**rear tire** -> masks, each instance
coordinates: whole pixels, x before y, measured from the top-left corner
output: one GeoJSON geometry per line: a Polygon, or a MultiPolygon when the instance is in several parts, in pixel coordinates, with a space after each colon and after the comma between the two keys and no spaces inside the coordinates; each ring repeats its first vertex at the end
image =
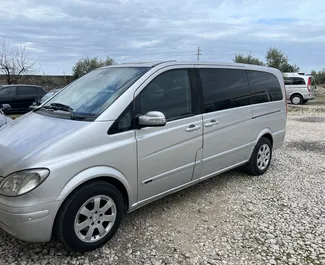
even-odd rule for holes
{"type": "Polygon", "coordinates": [[[249,161],[245,166],[245,168],[246,172],[252,175],[257,176],[261,175],[265,173],[269,167],[272,157],[272,145],[270,141],[270,140],[265,137],[262,137],[258,142],[255,147],[249,161]]]}
{"type": "Polygon", "coordinates": [[[310,100],[303,100],[303,104],[305,104],[310,100]]]}
{"type": "Polygon", "coordinates": [[[297,105],[301,105],[303,103],[303,99],[301,95],[297,94],[295,94],[291,96],[290,100],[292,104],[297,105]]]}
{"type": "Polygon", "coordinates": [[[57,216],[55,224],[55,231],[57,236],[62,243],[69,248],[74,251],[83,253],[97,249],[107,243],[116,233],[120,225],[124,212],[124,203],[123,198],[117,188],[104,181],[94,181],[81,186],[71,193],[61,207],[57,216]]]}

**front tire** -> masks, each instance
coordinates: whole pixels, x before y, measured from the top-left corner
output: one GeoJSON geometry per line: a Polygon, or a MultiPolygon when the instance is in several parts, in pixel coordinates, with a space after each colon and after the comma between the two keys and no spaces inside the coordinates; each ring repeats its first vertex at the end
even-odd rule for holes
{"type": "Polygon", "coordinates": [[[104,181],[95,181],[85,184],[78,188],[66,199],[58,213],[55,226],[56,230],[56,234],[62,243],[72,250],[78,252],[84,253],[101,247],[109,241],[116,233],[120,225],[124,212],[124,205],[123,198],[118,190],[110,184],[104,181]]]}
{"type": "Polygon", "coordinates": [[[256,145],[249,161],[246,165],[245,168],[248,173],[252,175],[257,176],[261,175],[265,173],[269,167],[272,157],[272,145],[270,141],[270,140],[265,137],[262,137],[258,142],[256,145]]]}

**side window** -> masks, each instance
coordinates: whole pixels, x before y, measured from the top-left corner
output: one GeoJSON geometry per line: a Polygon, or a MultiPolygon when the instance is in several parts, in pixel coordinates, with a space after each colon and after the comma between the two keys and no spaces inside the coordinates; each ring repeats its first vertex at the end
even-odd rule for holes
{"type": "Polygon", "coordinates": [[[133,101],[124,111],[120,116],[113,124],[110,128],[108,132],[108,134],[115,134],[131,130],[134,128],[134,124],[133,105],[133,101]]]}
{"type": "Polygon", "coordinates": [[[192,108],[191,89],[189,75],[188,70],[183,69],[179,69],[165,72],[161,74],[148,84],[144,89],[138,96],[136,100],[137,107],[139,107],[141,114],[145,114],[150,111],[159,111],[163,113],[168,121],[177,119],[193,114],[192,108]]]}
{"type": "Polygon", "coordinates": [[[7,87],[0,89],[0,96],[15,96],[16,92],[16,87],[10,86],[11,87],[7,87]]]}
{"type": "Polygon", "coordinates": [[[281,87],[278,80],[276,76],[270,73],[258,71],[247,71],[248,78],[250,87],[252,104],[264,103],[265,102],[275,101],[282,100],[283,98],[281,87]]]}
{"type": "Polygon", "coordinates": [[[284,78],[285,84],[286,85],[293,85],[293,78],[287,77],[284,78]]]}
{"type": "Polygon", "coordinates": [[[37,93],[40,94],[45,94],[44,90],[40,87],[35,87],[37,93]]]}
{"type": "Polygon", "coordinates": [[[293,78],[293,84],[296,85],[306,85],[306,83],[304,79],[302,78],[293,78]]]}
{"type": "Polygon", "coordinates": [[[285,85],[306,85],[306,83],[304,79],[299,77],[286,77],[285,80],[285,85]]]}
{"type": "Polygon", "coordinates": [[[27,87],[17,87],[17,96],[32,96],[37,95],[37,92],[35,88],[33,87],[29,87],[25,86],[27,87]]]}
{"type": "Polygon", "coordinates": [[[215,111],[250,105],[249,87],[245,70],[233,69],[221,69],[212,68],[210,69],[200,69],[200,75],[202,86],[204,101],[204,112],[207,113],[215,111]]]}

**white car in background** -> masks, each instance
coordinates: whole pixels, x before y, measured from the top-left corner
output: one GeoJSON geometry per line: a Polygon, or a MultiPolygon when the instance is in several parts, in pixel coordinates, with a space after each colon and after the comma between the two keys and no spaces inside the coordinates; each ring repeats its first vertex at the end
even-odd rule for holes
{"type": "Polygon", "coordinates": [[[291,103],[295,105],[299,105],[304,104],[311,100],[315,98],[315,93],[316,87],[315,78],[311,75],[303,73],[284,73],[284,78],[286,90],[287,99],[290,100],[291,103]]]}

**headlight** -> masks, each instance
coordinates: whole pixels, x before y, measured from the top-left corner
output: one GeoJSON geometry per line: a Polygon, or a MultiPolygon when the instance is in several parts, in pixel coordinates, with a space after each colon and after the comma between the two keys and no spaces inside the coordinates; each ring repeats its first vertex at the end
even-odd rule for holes
{"type": "Polygon", "coordinates": [[[38,186],[49,176],[50,172],[48,169],[33,169],[29,170],[25,170],[16,172],[9,175],[1,181],[0,186],[1,186],[0,190],[0,194],[6,196],[13,197],[22,195],[27,193],[34,189],[38,186]]]}

